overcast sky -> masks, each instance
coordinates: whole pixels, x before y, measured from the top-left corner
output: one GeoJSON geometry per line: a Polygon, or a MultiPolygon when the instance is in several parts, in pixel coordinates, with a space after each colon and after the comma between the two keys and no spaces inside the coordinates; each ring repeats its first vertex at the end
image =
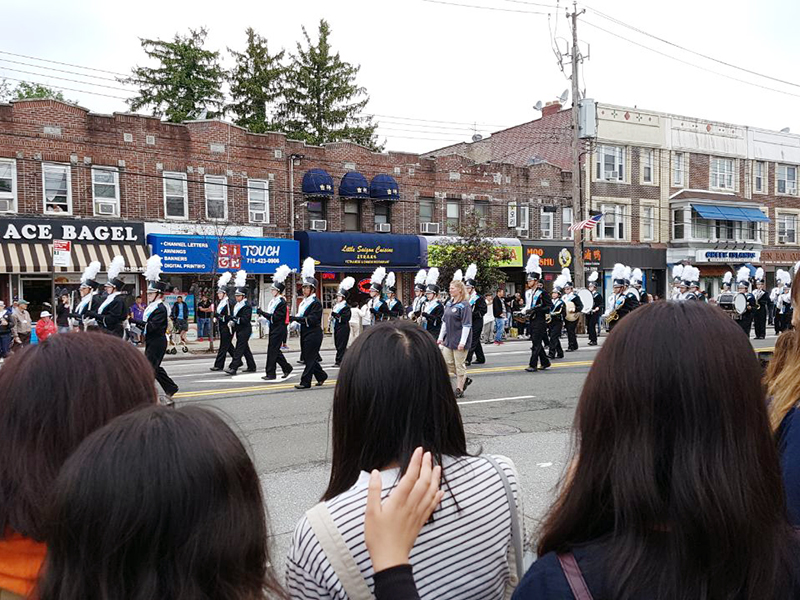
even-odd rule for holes
{"type": "MultiPolygon", "coordinates": [[[[191,1],[140,0],[125,5],[96,0],[13,2],[3,7],[4,26],[0,50],[127,74],[133,64],[146,62],[138,38],[171,38],[176,32],[202,26],[209,28],[208,46],[213,49],[242,48],[245,28],[251,26],[268,39],[272,51],[282,48],[293,50],[304,26],[315,36],[320,17],[330,21],[333,44],[344,60],[361,65],[359,83],[367,88],[371,97],[367,111],[376,114],[389,149],[421,152],[472,137],[472,122],[481,134],[539,117],[532,105],[557,98],[569,85],[551,48],[551,28],[562,50],[570,36],[563,2],[557,10],[553,0],[446,0],[455,3],[505,10],[486,10],[414,0],[399,0],[191,1]]],[[[778,130],[788,126],[800,134],[800,84],[798,68],[800,4],[797,0],[673,0],[669,3],[634,0],[594,0],[578,3],[587,10],[578,23],[581,48],[590,54],[580,82],[588,97],[601,101],[778,130]],[[600,16],[596,10],[647,33],[732,64],[788,82],[781,83],[727,67],[670,46],[600,16]],[[780,93],[742,83],[677,62],[672,56],[709,70],[785,92],[780,93]],[[591,23],[668,55],[663,56],[592,27],[591,23]]],[[[117,83],[49,70],[54,68],[113,78],[113,75],[0,54],[0,77],[31,80],[113,96],[124,95],[117,83]],[[55,76],[92,82],[95,86],[59,80],[55,76]]],[[[123,100],[67,90],[64,95],[97,112],[125,111],[123,100]]]]}

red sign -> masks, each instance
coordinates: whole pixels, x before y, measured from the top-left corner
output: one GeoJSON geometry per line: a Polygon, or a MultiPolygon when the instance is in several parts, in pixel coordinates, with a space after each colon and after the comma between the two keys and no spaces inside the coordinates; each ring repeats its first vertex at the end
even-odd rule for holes
{"type": "Polygon", "coordinates": [[[370,290],[371,280],[370,278],[365,278],[358,282],[358,287],[360,291],[366,294],[368,294],[370,290]]]}
{"type": "Polygon", "coordinates": [[[237,244],[219,244],[218,257],[218,269],[241,269],[241,246],[237,244]]]}
{"type": "Polygon", "coordinates": [[[54,251],[60,251],[69,253],[71,250],[71,241],[59,240],[54,240],[54,251]]]}
{"type": "Polygon", "coordinates": [[[334,280],[336,277],[335,273],[322,273],[321,278],[324,280],[334,280]]]}

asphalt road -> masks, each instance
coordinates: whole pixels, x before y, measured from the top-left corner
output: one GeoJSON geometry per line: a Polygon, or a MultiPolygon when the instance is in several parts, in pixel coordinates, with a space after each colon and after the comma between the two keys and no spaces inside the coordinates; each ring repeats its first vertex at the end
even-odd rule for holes
{"type": "MultiPolygon", "coordinates": [[[[324,386],[307,390],[294,390],[302,366],[294,364],[299,354],[290,352],[287,357],[296,369],[287,381],[262,382],[265,354],[256,354],[259,372],[234,376],[211,372],[212,358],[171,359],[164,366],[182,389],[175,398],[178,405],[197,404],[216,407],[224,412],[250,446],[262,481],[274,538],[273,560],[281,570],[294,527],[303,512],[315,504],[323,492],[329,475],[329,429],[331,404],[337,369],[333,367],[333,351],[322,351],[323,365],[330,377],[324,386]]],[[[551,370],[535,373],[525,372],[530,352],[530,342],[514,342],[487,348],[487,364],[468,369],[474,382],[460,404],[471,451],[506,455],[514,461],[520,474],[524,495],[526,528],[533,529],[553,498],[553,490],[564,470],[570,443],[569,432],[582,383],[599,348],[586,346],[586,336],[581,336],[579,350],[554,363],[551,370]]],[[[758,349],[774,347],[775,337],[753,342],[758,349]]],[[[266,340],[252,342],[254,352],[264,351],[266,340]]]]}

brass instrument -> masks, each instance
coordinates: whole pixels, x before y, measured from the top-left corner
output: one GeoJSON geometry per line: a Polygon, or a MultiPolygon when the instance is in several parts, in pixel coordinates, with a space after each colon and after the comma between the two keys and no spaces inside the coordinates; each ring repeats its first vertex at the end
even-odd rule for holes
{"type": "Polygon", "coordinates": [[[576,308],[575,304],[571,301],[566,301],[565,304],[566,308],[565,319],[568,321],[574,321],[578,319],[580,315],[576,308]]]}

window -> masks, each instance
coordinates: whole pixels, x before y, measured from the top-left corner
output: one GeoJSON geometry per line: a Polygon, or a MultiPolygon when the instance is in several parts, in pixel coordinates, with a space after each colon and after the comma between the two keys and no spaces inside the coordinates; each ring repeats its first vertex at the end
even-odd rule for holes
{"type": "Polygon", "coordinates": [[[266,180],[261,180],[249,179],[247,183],[248,189],[248,198],[249,218],[250,222],[257,223],[269,223],[269,182],[266,180]]]}
{"type": "Polygon", "coordinates": [[[541,212],[540,229],[542,239],[552,239],[553,235],[553,219],[554,213],[546,210],[546,208],[542,208],[541,212]]]}
{"type": "Polygon", "coordinates": [[[163,173],[165,205],[165,217],[169,219],[188,219],[188,201],[187,178],[186,173],[172,172],[163,173]]]}
{"type": "Polygon", "coordinates": [[[684,187],[684,174],[685,170],[684,161],[684,153],[680,152],[676,152],[673,154],[672,177],[672,182],[674,187],[684,187]]]}
{"type": "Polygon", "coordinates": [[[601,211],[603,214],[602,227],[600,231],[600,239],[625,240],[624,206],[620,205],[601,205],[601,211]]]}
{"type": "Polygon", "coordinates": [[[736,240],[734,221],[718,220],[715,223],[715,232],[717,240],[732,241],[736,240]]]}
{"type": "Polygon", "coordinates": [[[526,237],[529,235],[530,223],[530,217],[529,206],[525,205],[518,207],[518,225],[517,230],[520,236],[526,237]]]}
{"type": "Polygon", "coordinates": [[[717,158],[711,158],[711,188],[733,190],[734,188],[734,166],[735,164],[733,159],[717,158]]]}
{"type": "Polygon", "coordinates": [[[447,201],[446,210],[447,221],[446,228],[446,234],[457,234],[460,226],[460,205],[458,201],[447,201]]]}
{"type": "Polygon", "coordinates": [[[641,206],[641,241],[650,241],[654,240],[655,218],[655,208],[652,206],[641,206]]]}
{"type": "Polygon", "coordinates": [[[16,164],[14,160],[6,160],[0,159],[0,212],[16,212],[16,201],[17,197],[16,182],[16,164]]]}
{"type": "Polygon", "coordinates": [[[779,214],[777,216],[778,240],[778,244],[795,244],[797,241],[797,216],[792,214],[779,214]]]}
{"type": "Polygon", "coordinates": [[[714,221],[701,218],[696,212],[692,211],[691,233],[691,237],[695,239],[707,240],[711,238],[711,232],[714,226],[714,221]]]}
{"type": "Polygon", "coordinates": [[[353,199],[343,200],[344,206],[344,231],[360,231],[361,229],[360,209],[361,205],[359,200],[353,199]]]}
{"type": "Polygon", "coordinates": [[[50,164],[44,163],[43,168],[44,204],[44,214],[63,213],[70,214],[72,210],[71,187],[70,175],[71,171],[69,165],[50,164]]]}
{"type": "Polygon", "coordinates": [[[645,183],[654,183],[654,171],[655,167],[654,156],[654,149],[643,149],[640,154],[642,161],[642,181],[645,183]]]}
{"type": "Polygon", "coordinates": [[[315,199],[309,199],[306,204],[306,209],[310,220],[326,220],[326,200],[317,198],[315,199]]]}
{"type": "Polygon", "coordinates": [[[685,213],[686,209],[681,208],[679,209],[673,210],[673,239],[678,240],[685,239],[685,213]]]}
{"type": "Polygon", "coordinates": [[[92,167],[92,184],[94,208],[94,214],[100,216],[119,216],[119,208],[120,200],[118,171],[116,169],[92,167]]]}
{"type": "Polygon", "coordinates": [[[777,191],[781,194],[797,195],[797,166],[781,165],[777,165],[777,191]]]}
{"type": "Polygon", "coordinates": [[[736,236],[736,240],[739,241],[755,242],[760,241],[760,234],[759,223],[750,221],[746,222],[735,222],[736,236]]]}
{"type": "Polygon", "coordinates": [[[761,193],[766,193],[766,189],[765,185],[766,181],[766,166],[764,162],[754,162],[754,192],[761,193]]]}
{"type": "Polygon", "coordinates": [[[420,223],[431,223],[435,222],[434,215],[434,201],[435,200],[431,199],[424,198],[419,200],[419,217],[420,223]]]}
{"type": "Polygon", "coordinates": [[[574,235],[574,232],[570,231],[569,228],[573,223],[573,211],[572,207],[562,207],[562,212],[561,227],[562,233],[561,237],[564,239],[573,239],[574,235]]]}
{"type": "Polygon", "coordinates": [[[376,225],[381,224],[386,224],[390,223],[391,217],[391,208],[389,203],[383,202],[379,202],[374,204],[374,213],[375,211],[374,221],[376,225]]]}
{"type": "Polygon", "coordinates": [[[617,181],[625,181],[625,148],[617,146],[599,146],[597,151],[596,176],[596,180],[617,181]]]}
{"type": "Polygon", "coordinates": [[[219,176],[205,175],[205,184],[206,214],[207,220],[227,220],[227,178],[223,176],[219,176]]]}
{"type": "Polygon", "coordinates": [[[476,201],[474,204],[474,213],[476,218],[478,222],[478,227],[485,230],[488,225],[489,213],[489,203],[486,201],[476,201]]]}

